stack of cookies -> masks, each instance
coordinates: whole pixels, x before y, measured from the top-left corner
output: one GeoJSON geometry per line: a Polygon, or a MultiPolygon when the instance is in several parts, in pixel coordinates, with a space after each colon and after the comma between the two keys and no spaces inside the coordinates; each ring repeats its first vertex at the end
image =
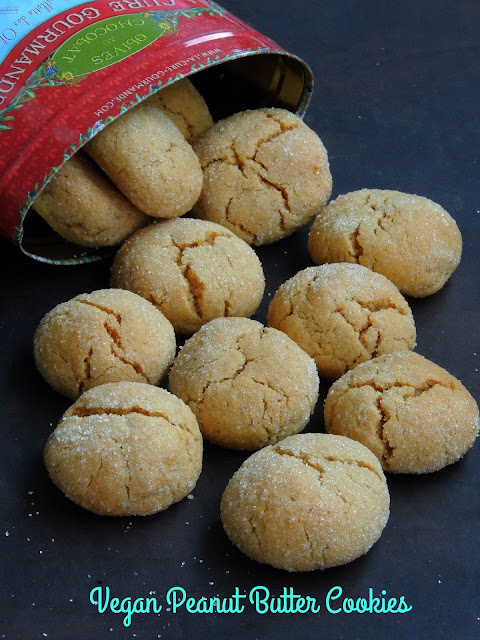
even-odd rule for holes
{"type": "Polygon", "coordinates": [[[201,471],[203,437],[217,446],[254,452],[233,476],[221,500],[221,518],[228,536],[244,553],[258,561],[291,571],[322,569],[352,561],[369,550],[382,533],[389,517],[389,495],[385,472],[426,474],[459,460],[473,444],[479,430],[477,403],[457,379],[415,352],[416,334],[413,314],[404,295],[422,297],[438,292],[459,264],[463,239],[454,220],[438,205],[422,197],[391,191],[362,189],[328,202],[333,188],[327,153],[321,139],[294,114],[279,108],[250,109],[213,124],[206,103],[187,79],[161,90],[98,133],[85,148],[65,164],[35,202],[36,211],[66,240],[86,246],[121,246],[113,262],[110,288],[79,295],[50,311],[41,322],[34,338],[35,362],[47,383],[74,401],[47,442],[44,462],[53,481],[73,502],[101,515],[147,515],[163,510],[192,491],[201,471]],[[282,239],[313,221],[307,249],[315,265],[300,271],[278,288],[269,306],[266,326],[252,319],[264,296],[265,278],[255,247],[282,239]],[[308,425],[318,399],[320,377],[333,382],[324,407],[326,433],[300,434],[308,425]],[[188,338],[176,354],[177,337],[188,338]],[[169,373],[168,391],[158,387],[169,373]]]}

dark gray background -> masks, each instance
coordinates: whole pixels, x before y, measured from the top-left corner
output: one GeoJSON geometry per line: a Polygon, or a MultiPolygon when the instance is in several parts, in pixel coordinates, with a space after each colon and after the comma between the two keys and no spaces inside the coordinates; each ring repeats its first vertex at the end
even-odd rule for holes
{"type": "MultiPolygon", "coordinates": [[[[0,390],[2,527],[0,534],[2,561],[0,637],[9,639],[184,638],[201,635],[235,638],[422,639],[472,639],[480,636],[479,487],[480,445],[476,445],[462,461],[440,472],[420,477],[388,476],[392,514],[382,537],[367,555],[344,567],[305,574],[290,574],[251,562],[230,545],[219,523],[219,501],[226,483],[247,454],[225,451],[206,444],[204,468],[192,500],[186,500],[153,517],[111,519],[94,516],[69,502],[52,485],[43,469],[42,450],[47,437],[70,402],[49,389],[34,368],[31,347],[33,333],[42,316],[56,304],[79,293],[108,286],[109,261],[77,267],[58,267],[32,262],[6,241],[0,240],[3,259],[0,334],[0,390]],[[97,585],[109,586],[115,596],[147,597],[153,591],[162,605],[167,589],[180,584],[193,596],[229,596],[237,585],[242,593],[257,585],[266,585],[273,595],[281,595],[284,586],[323,602],[328,589],[338,584],[349,597],[368,596],[368,589],[405,599],[414,608],[407,614],[330,614],[324,609],[316,614],[258,614],[250,607],[240,615],[198,615],[167,612],[134,617],[130,629],[123,628],[120,615],[99,614],[89,602],[89,591],[97,585]]],[[[222,5],[310,63],[315,75],[314,97],[304,120],[319,134],[329,151],[335,195],[363,187],[390,188],[426,196],[443,205],[456,218],[465,240],[462,263],[449,282],[438,294],[424,300],[410,300],[418,330],[417,351],[438,363],[460,379],[477,399],[480,379],[479,194],[479,44],[480,4],[473,0],[359,1],[225,0],[222,5]]],[[[268,301],[281,282],[311,263],[306,250],[307,229],[290,238],[258,251],[267,275],[266,297],[256,317],[265,322],[268,301]]],[[[328,385],[322,383],[321,398],[308,430],[323,430],[322,407],[328,385]]]]}

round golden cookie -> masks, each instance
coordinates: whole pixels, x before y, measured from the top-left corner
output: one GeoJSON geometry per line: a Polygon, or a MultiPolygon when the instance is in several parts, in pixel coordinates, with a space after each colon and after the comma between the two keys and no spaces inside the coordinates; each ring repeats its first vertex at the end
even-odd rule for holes
{"type": "Polygon", "coordinates": [[[118,244],[150,219],[136,208],[115,186],[87,155],[78,151],[74,156],[70,158],[44,188],[33,204],[34,210],[64,239],[82,246],[93,247],[112,246],[118,244]]]}
{"type": "Polygon", "coordinates": [[[164,389],[143,383],[121,382],[99,386],[84,393],[65,413],[47,442],[44,453],[45,464],[52,481],[70,500],[97,514],[114,516],[147,515],[163,510],[186,496],[194,488],[202,467],[202,438],[194,415],[186,405],[164,389]]]}
{"type": "Polygon", "coordinates": [[[424,197],[388,190],[364,189],[343,195],[331,202],[316,218],[309,235],[308,249],[315,264],[342,262],[358,263],[386,276],[406,295],[422,297],[435,293],[442,287],[459,264],[462,250],[462,237],[454,220],[441,206],[424,197]]]}
{"type": "Polygon", "coordinates": [[[310,222],[316,213],[323,207],[330,197],[332,182],[326,150],[318,136],[297,116],[283,109],[267,108],[241,112],[217,123],[193,142],[193,146],[200,160],[204,174],[204,183],[201,196],[194,209],[195,215],[224,225],[250,244],[257,245],[271,243],[284,237],[310,222]]]}
{"type": "Polygon", "coordinates": [[[203,98],[190,81],[186,77],[166,86],[146,100],[145,103],[158,107],[171,119],[180,130],[187,141],[190,142],[204,131],[213,125],[213,121],[207,106],[203,98]]]}
{"type": "Polygon", "coordinates": [[[243,318],[219,318],[205,325],[187,341],[174,362],[169,379],[169,389],[190,406],[197,418],[203,436],[215,444],[226,448],[254,450],[276,442],[305,428],[314,409],[318,396],[319,381],[314,361],[282,332],[267,328],[255,321],[243,318]]]}
{"type": "Polygon", "coordinates": [[[111,285],[131,290],[149,300],[170,320],[176,331],[190,335],[211,319],[222,316],[250,316],[255,312],[262,299],[265,284],[262,266],[253,249],[225,227],[206,221],[184,218],[150,225],[128,239],[120,249],[113,263],[111,285]]]}
{"type": "Polygon", "coordinates": [[[460,459],[474,443],[479,427],[479,414],[476,402],[461,383],[439,366],[419,355],[411,352],[399,352],[382,356],[360,365],[335,382],[330,389],[325,404],[325,424],[328,432],[347,436],[364,444],[375,454],[385,470],[398,473],[429,473],[440,469],[460,459]]]}
{"type": "Polygon", "coordinates": [[[52,388],[70,398],[75,399],[87,389],[109,382],[130,381],[157,384],[166,373],[175,356],[176,344],[173,326],[154,305],[132,292],[118,289],[108,289],[81,294],[70,300],[56,306],[41,320],[34,337],[34,354],[37,367],[43,377],[52,388]]]}
{"type": "Polygon", "coordinates": [[[170,218],[181,216],[191,209],[201,193],[203,177],[199,161],[192,148],[172,121],[158,108],[145,104],[140,104],[122,115],[98,133],[94,137],[84,148],[131,202],[143,212],[153,217],[170,218]]]}
{"type": "Polygon", "coordinates": [[[268,324],[286,333],[315,359],[320,377],[336,379],[360,363],[382,354],[414,348],[416,333],[413,317],[409,306],[394,284],[382,275],[356,264],[341,263],[310,267],[299,272],[279,288],[270,304],[268,314],[268,324]]]}
{"type": "Polygon", "coordinates": [[[267,447],[250,456],[233,476],[226,488],[221,501],[221,519],[227,535],[242,552],[259,562],[290,571],[311,571],[345,564],[366,553],[381,535],[389,516],[389,493],[384,474],[376,458],[366,447],[345,437],[313,433],[292,436],[275,445],[267,447]]]}

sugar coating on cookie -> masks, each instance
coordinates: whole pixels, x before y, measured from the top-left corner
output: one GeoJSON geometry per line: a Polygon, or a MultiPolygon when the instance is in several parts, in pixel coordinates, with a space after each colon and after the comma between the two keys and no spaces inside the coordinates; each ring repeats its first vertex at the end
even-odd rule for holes
{"type": "Polygon", "coordinates": [[[299,272],[278,289],[270,304],[268,314],[268,324],[286,333],[315,359],[320,377],[336,379],[360,363],[382,354],[397,351],[414,349],[416,333],[412,313],[408,304],[394,284],[382,275],[356,264],[340,263],[307,268],[299,272]]]}
{"type": "Polygon", "coordinates": [[[50,386],[67,397],[75,399],[82,393],[92,387],[110,382],[128,381],[157,384],[166,373],[175,356],[176,342],[172,325],[156,307],[133,292],[117,289],[106,289],[78,295],[74,298],[55,307],[41,320],[34,337],[34,356],[39,371],[50,386]]]}
{"type": "Polygon", "coordinates": [[[226,488],[221,501],[221,519],[227,535],[242,552],[257,561],[290,571],[308,571],[346,564],[366,553],[379,538],[389,518],[389,493],[384,474],[375,456],[363,445],[344,437],[325,434],[311,433],[291,436],[250,456],[233,476],[226,488]]]}
{"type": "Polygon", "coordinates": [[[191,209],[200,195],[203,177],[199,161],[192,148],[172,121],[158,108],[145,104],[140,104],[122,115],[97,134],[84,148],[124,194],[138,209],[153,217],[170,218],[181,216],[191,209]]]}
{"type": "Polygon", "coordinates": [[[219,318],[205,325],[187,341],[174,362],[169,379],[169,389],[188,404],[195,414],[204,437],[215,444],[228,448],[254,450],[276,442],[305,428],[314,409],[318,396],[319,381],[314,361],[282,332],[267,328],[258,322],[242,318],[219,318]]]}
{"type": "Polygon", "coordinates": [[[194,209],[195,215],[224,225],[250,244],[257,245],[271,243],[284,237],[310,222],[316,213],[323,207],[330,197],[332,182],[326,149],[318,136],[295,115],[283,109],[267,108],[237,113],[217,123],[193,142],[193,146],[200,160],[204,174],[204,184],[201,196],[194,209]]]}
{"type": "Polygon", "coordinates": [[[476,402],[464,386],[455,378],[439,366],[416,353],[408,352],[400,352],[382,356],[360,365],[336,381],[329,390],[325,404],[325,425],[329,433],[344,435],[362,443],[374,453],[386,471],[401,473],[427,473],[436,471],[460,459],[474,443],[479,430],[479,414],[476,402]]]}
{"type": "Polygon", "coordinates": [[[33,208],[62,238],[78,245],[90,247],[112,246],[120,243],[134,231],[148,222],[149,218],[135,207],[115,186],[87,155],[77,151],[59,170],[34,201],[33,208]]]}
{"type": "Polygon", "coordinates": [[[394,282],[402,293],[417,297],[423,297],[434,293],[442,287],[459,264],[462,250],[462,237],[454,219],[439,205],[424,197],[388,190],[364,189],[340,196],[328,204],[315,220],[309,235],[308,248],[313,261],[317,264],[340,262],[358,263],[384,275],[394,282]]]}
{"type": "Polygon", "coordinates": [[[166,86],[146,100],[145,103],[160,108],[174,123],[179,129],[187,141],[190,142],[214,124],[208,108],[203,98],[191,82],[186,77],[166,86]]]}
{"type": "Polygon", "coordinates": [[[70,500],[97,514],[114,516],[149,515],[165,509],[190,493],[195,486],[202,467],[202,438],[194,415],[186,405],[164,389],[141,383],[122,382],[103,385],[87,391],[67,410],[47,442],[44,453],[45,464],[52,481],[70,500]]]}
{"type": "Polygon", "coordinates": [[[183,218],[150,225],[128,239],[120,249],[113,263],[111,285],[131,290],[149,300],[171,321],[176,331],[185,334],[191,334],[207,322],[217,317],[230,316],[250,316],[255,312],[263,297],[265,282],[262,266],[254,250],[232,232],[220,225],[206,221],[183,218]]]}

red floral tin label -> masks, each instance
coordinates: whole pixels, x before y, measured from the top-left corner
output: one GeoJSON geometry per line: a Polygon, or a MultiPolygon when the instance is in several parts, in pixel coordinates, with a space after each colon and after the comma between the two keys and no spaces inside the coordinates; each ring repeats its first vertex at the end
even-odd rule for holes
{"type": "Polygon", "coordinates": [[[82,255],[78,248],[71,259],[57,259],[37,254],[24,246],[24,218],[36,196],[67,159],[109,122],[154,92],[177,79],[224,62],[260,54],[274,54],[295,61],[302,77],[295,105],[298,114],[303,115],[311,92],[311,72],[305,64],[210,0],[101,0],[79,4],[74,0],[47,0],[36,5],[20,0],[18,6],[0,11],[0,82],[0,233],[17,241],[25,253],[46,262],[75,263],[97,259],[97,255],[82,255]]]}

